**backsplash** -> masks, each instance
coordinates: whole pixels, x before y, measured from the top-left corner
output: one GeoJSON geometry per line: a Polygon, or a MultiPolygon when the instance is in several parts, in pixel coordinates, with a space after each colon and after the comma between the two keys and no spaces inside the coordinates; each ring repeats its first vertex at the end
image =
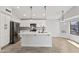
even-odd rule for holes
{"type": "Polygon", "coordinates": [[[20,27],[20,30],[30,30],[30,27],[20,27]]]}
{"type": "MultiPolygon", "coordinates": [[[[30,27],[20,27],[20,31],[24,31],[27,30],[25,31],[30,31],[30,27]]],[[[36,27],[37,32],[38,31],[42,31],[42,27],[36,27]]],[[[45,29],[43,30],[46,30],[46,26],[45,29]]]]}

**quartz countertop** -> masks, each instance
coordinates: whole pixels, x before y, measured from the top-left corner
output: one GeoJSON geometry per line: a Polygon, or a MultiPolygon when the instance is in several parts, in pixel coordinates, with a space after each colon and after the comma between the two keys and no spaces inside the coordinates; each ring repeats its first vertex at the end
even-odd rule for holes
{"type": "Polygon", "coordinates": [[[50,35],[50,33],[46,32],[42,33],[36,32],[31,32],[25,31],[21,31],[20,34],[31,34],[42,35],[50,35]]]}

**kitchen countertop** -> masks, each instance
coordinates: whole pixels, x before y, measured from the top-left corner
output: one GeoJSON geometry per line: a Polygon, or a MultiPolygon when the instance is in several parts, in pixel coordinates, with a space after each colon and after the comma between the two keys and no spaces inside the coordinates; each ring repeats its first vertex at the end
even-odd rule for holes
{"type": "Polygon", "coordinates": [[[29,34],[40,35],[50,35],[50,33],[43,33],[33,32],[21,31],[20,34],[29,34]]]}

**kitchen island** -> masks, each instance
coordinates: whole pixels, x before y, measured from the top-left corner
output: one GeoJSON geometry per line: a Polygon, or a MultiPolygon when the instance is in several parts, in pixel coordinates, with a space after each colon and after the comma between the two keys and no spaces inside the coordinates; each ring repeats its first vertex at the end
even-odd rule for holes
{"type": "Polygon", "coordinates": [[[50,33],[43,33],[31,32],[22,32],[20,33],[21,39],[21,46],[26,47],[52,47],[52,41],[50,33]]]}

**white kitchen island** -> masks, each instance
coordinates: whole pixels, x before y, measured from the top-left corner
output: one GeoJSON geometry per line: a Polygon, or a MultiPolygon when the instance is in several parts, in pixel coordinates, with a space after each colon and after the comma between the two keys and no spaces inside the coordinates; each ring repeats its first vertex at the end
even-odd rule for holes
{"type": "Polygon", "coordinates": [[[31,32],[22,32],[20,33],[21,39],[21,46],[26,47],[52,47],[52,41],[50,33],[43,33],[31,32]]]}

